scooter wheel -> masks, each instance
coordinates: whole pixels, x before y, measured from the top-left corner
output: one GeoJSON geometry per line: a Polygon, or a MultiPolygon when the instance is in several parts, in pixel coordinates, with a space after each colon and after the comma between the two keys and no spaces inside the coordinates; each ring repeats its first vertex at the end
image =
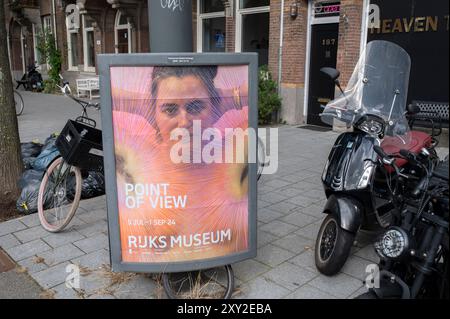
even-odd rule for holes
{"type": "Polygon", "coordinates": [[[336,213],[332,213],[326,217],[321,226],[316,240],[315,251],[315,263],[318,270],[323,274],[329,276],[337,274],[341,269],[345,263],[348,257],[356,235],[345,230],[340,227],[340,220],[336,213]]]}

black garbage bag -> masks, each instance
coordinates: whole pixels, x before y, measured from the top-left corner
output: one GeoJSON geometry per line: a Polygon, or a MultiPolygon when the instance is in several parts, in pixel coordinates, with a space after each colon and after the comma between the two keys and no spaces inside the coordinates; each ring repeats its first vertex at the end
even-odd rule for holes
{"type": "Polygon", "coordinates": [[[26,170],[21,176],[18,182],[18,185],[20,189],[23,189],[32,182],[35,181],[41,182],[43,175],[44,172],[43,171],[33,170],[26,170]]]}
{"type": "Polygon", "coordinates": [[[44,171],[56,158],[60,156],[60,154],[56,146],[52,146],[42,151],[38,157],[35,160],[32,165],[35,170],[39,170],[44,171]]]}
{"type": "Polygon", "coordinates": [[[33,165],[35,160],[36,160],[36,157],[23,157],[23,166],[25,170],[28,170],[33,169],[33,165]]]}
{"type": "MultiPolygon", "coordinates": [[[[22,190],[21,194],[19,198],[16,203],[16,207],[19,212],[25,214],[30,214],[35,213],[39,210],[37,209],[39,190],[41,182],[40,180],[31,180],[22,190]]],[[[44,207],[48,207],[51,202],[52,195],[51,192],[46,192],[44,199],[44,207]]]]}
{"type": "Polygon", "coordinates": [[[42,152],[50,148],[53,148],[55,146],[56,140],[58,136],[58,134],[54,133],[52,133],[45,141],[41,151],[42,152]]]}
{"type": "Polygon", "coordinates": [[[105,181],[103,173],[94,171],[90,171],[88,176],[84,179],[83,180],[82,185],[82,189],[81,198],[86,199],[96,197],[105,194],[105,181]]]}
{"type": "Polygon", "coordinates": [[[21,150],[22,158],[36,157],[41,153],[43,146],[43,144],[36,142],[32,141],[34,142],[21,143],[21,150]]]}

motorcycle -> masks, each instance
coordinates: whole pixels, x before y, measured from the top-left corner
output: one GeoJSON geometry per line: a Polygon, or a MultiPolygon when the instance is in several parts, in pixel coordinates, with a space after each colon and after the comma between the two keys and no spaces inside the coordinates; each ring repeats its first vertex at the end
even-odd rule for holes
{"type": "Polygon", "coordinates": [[[338,78],[340,74],[338,70],[331,68],[322,68],[322,72],[329,76],[340,90],[342,94],[326,105],[321,115],[321,120],[331,126],[336,121],[343,122],[354,131],[341,134],[337,139],[330,153],[322,175],[322,181],[327,199],[323,212],[327,215],[318,232],[315,247],[315,263],[318,270],[328,276],[338,273],[345,263],[349,255],[357,233],[361,230],[380,232],[384,229],[399,222],[402,209],[407,201],[408,189],[416,188],[415,181],[404,177],[424,174],[402,156],[394,159],[397,172],[388,162],[384,163],[385,167],[378,165],[378,148],[389,154],[400,154],[400,150],[407,151],[418,156],[422,153],[430,155],[435,162],[437,157],[433,148],[431,136],[422,132],[410,130],[406,116],[406,104],[411,61],[407,52],[394,43],[376,40],[368,43],[365,51],[361,56],[344,92],[341,87],[338,78]]]}
{"type": "Polygon", "coordinates": [[[35,90],[39,92],[43,90],[44,83],[43,80],[42,76],[39,71],[37,71],[38,66],[34,65],[29,65],[28,67],[28,71],[22,76],[21,80],[17,81],[17,85],[16,89],[17,89],[22,85],[23,85],[25,90],[35,90]]]}
{"type": "MultiPolygon", "coordinates": [[[[368,292],[357,297],[357,299],[421,299],[430,298],[449,299],[449,167],[448,158],[444,161],[439,163],[436,168],[428,167],[429,173],[423,178],[420,184],[424,185],[421,194],[416,201],[412,201],[407,209],[403,212],[401,224],[387,229],[374,244],[375,250],[380,257],[379,270],[373,277],[377,279],[372,282],[373,287],[368,292]]],[[[389,158],[384,153],[383,158],[389,158]]]]}

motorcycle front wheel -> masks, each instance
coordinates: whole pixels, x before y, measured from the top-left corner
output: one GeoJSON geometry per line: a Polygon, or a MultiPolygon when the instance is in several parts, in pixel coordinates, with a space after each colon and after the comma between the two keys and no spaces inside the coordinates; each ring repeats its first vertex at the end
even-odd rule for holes
{"type": "Polygon", "coordinates": [[[340,219],[338,215],[334,213],[330,213],[324,220],[321,226],[316,240],[315,251],[315,263],[318,270],[323,274],[329,276],[337,274],[341,269],[345,263],[348,257],[356,235],[345,230],[340,227],[340,219]]]}

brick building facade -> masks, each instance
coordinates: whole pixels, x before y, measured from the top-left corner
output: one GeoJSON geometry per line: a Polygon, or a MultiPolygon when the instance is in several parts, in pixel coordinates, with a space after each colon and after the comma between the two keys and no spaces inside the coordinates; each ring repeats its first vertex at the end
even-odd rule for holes
{"type": "MultiPolygon", "coordinates": [[[[251,51],[260,53],[259,63],[268,65],[274,79],[279,82],[283,105],[278,117],[290,124],[310,123],[319,124],[320,105],[334,97],[335,87],[318,72],[321,66],[337,67],[341,72],[340,82],[345,85],[367,40],[368,28],[369,0],[192,0],[194,50],[198,52],[240,52],[251,51]]],[[[129,53],[152,52],[149,43],[149,24],[147,0],[5,0],[7,15],[8,45],[14,77],[19,78],[26,66],[36,60],[37,53],[35,48],[36,34],[44,27],[50,27],[57,36],[57,43],[63,57],[63,71],[70,81],[78,77],[96,76],[96,53],[129,53]],[[81,15],[80,24],[74,27],[68,20],[66,11],[70,5],[77,5],[81,15]]],[[[422,0],[400,0],[409,12],[422,0]]],[[[448,2],[447,7],[439,10],[447,12],[447,33],[448,29],[448,2]]],[[[392,3],[387,0],[370,0],[379,3],[392,3]]],[[[448,34],[446,51],[448,57],[448,34]]]]}

